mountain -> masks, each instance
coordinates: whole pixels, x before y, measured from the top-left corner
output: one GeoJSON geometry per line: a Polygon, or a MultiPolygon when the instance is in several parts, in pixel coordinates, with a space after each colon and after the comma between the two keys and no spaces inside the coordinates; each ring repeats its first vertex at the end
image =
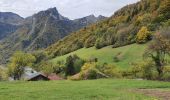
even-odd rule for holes
{"type": "Polygon", "coordinates": [[[13,25],[5,23],[0,22],[0,40],[4,38],[17,30],[18,27],[15,25],[13,25]]]}
{"type": "MultiPolygon", "coordinates": [[[[76,31],[90,24],[91,24],[101,20],[99,19],[90,19],[90,17],[88,18],[82,18],[88,20],[88,22],[82,23],[81,22],[82,19],[71,20],[65,17],[60,14],[59,13],[56,8],[50,8],[50,9],[43,11],[41,11],[35,14],[34,15],[24,19],[20,24],[19,28],[17,28],[17,30],[10,35],[3,39],[2,40],[0,43],[1,46],[0,47],[1,52],[0,53],[2,57],[0,58],[5,59],[7,59],[11,54],[17,50],[27,51],[27,52],[41,49],[45,48],[54,43],[58,41],[71,33],[76,31]]],[[[0,60],[3,61],[5,60],[0,60]]]]}
{"type": "MultiPolygon", "coordinates": [[[[45,51],[50,55],[53,57],[64,55],[84,47],[87,48],[95,46],[98,50],[99,49],[106,46],[111,45],[114,47],[118,47],[134,43],[136,42],[136,36],[139,31],[142,27],[146,27],[146,28],[148,32],[153,33],[165,25],[169,25],[170,26],[170,15],[170,1],[168,0],[142,0],[134,4],[128,5],[115,12],[113,16],[98,23],[89,26],[71,34],[63,39],[48,47],[45,51]]],[[[93,19],[93,16],[89,17],[93,19]]]]}
{"type": "Polygon", "coordinates": [[[25,19],[16,14],[11,12],[0,12],[0,22],[8,24],[17,25],[21,23],[21,22],[25,19]]]}
{"type": "Polygon", "coordinates": [[[19,26],[19,25],[23,20],[23,18],[16,14],[11,12],[0,12],[0,40],[4,38],[12,33],[16,31],[19,26]]]}
{"type": "Polygon", "coordinates": [[[90,15],[79,19],[72,20],[79,25],[76,26],[81,26],[81,27],[89,25],[103,20],[107,18],[108,17],[105,17],[101,15],[100,15],[97,17],[94,16],[94,15],[90,15]]]}

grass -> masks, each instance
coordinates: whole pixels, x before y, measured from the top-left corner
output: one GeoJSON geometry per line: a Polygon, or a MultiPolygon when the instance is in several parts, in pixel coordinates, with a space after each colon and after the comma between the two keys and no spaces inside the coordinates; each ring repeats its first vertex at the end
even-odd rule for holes
{"type": "Polygon", "coordinates": [[[133,92],[132,93],[132,89],[145,88],[151,89],[156,88],[169,90],[167,89],[170,88],[170,83],[166,82],[149,81],[137,80],[132,80],[114,79],[116,80],[110,79],[99,79],[101,80],[97,80],[77,81],[70,81],[66,80],[60,81],[52,81],[46,82],[42,81],[36,82],[1,82],[0,85],[0,100],[155,100],[156,97],[149,97],[139,93],[133,92]]]}
{"type": "Polygon", "coordinates": [[[102,64],[104,63],[113,64],[121,68],[127,68],[131,66],[131,63],[138,62],[144,60],[141,58],[143,58],[142,56],[146,48],[146,45],[148,44],[141,45],[137,44],[134,44],[130,45],[117,48],[112,48],[112,46],[110,46],[100,49],[99,50],[95,49],[95,47],[79,49],[79,50],[73,52],[63,56],[57,57],[51,61],[54,62],[55,64],[55,62],[63,60],[63,61],[70,55],[76,54],[80,57],[84,59],[88,59],[93,57],[94,59],[94,57],[98,58],[99,63],[102,64]],[[120,56],[120,61],[118,62],[114,62],[113,58],[119,53],[121,53],[120,56]]]}

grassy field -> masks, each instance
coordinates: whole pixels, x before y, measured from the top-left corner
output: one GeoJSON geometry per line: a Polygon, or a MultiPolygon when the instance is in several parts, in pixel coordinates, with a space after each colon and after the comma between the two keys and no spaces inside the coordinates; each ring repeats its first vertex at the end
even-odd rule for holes
{"type": "Polygon", "coordinates": [[[157,97],[152,97],[144,95],[144,94],[133,91],[133,90],[141,88],[154,89],[164,90],[169,91],[170,85],[170,83],[166,82],[149,81],[137,80],[120,80],[114,79],[116,80],[110,79],[101,79],[99,80],[78,81],[64,81],[66,80],[60,81],[56,81],[42,82],[44,81],[36,82],[1,82],[0,85],[0,100],[159,100],[155,98],[157,97]]]}
{"type": "Polygon", "coordinates": [[[93,47],[91,48],[84,48],[68,54],[63,56],[58,57],[52,60],[52,62],[56,62],[61,60],[65,60],[67,56],[68,57],[70,55],[76,54],[80,57],[84,59],[88,59],[92,57],[94,57],[98,58],[99,63],[104,63],[113,64],[121,68],[127,68],[132,64],[130,63],[138,62],[143,60],[142,57],[143,54],[146,48],[146,45],[148,44],[142,45],[137,44],[133,44],[131,45],[130,45],[122,47],[116,48],[112,48],[112,46],[110,46],[97,50],[93,47]],[[120,54],[120,61],[118,62],[114,62],[113,58],[118,54],[119,52],[120,54]]]}

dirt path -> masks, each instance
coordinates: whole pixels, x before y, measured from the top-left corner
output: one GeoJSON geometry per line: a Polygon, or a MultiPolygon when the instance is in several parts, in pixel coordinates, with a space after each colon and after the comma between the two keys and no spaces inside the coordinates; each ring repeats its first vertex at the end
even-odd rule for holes
{"type": "Polygon", "coordinates": [[[140,93],[141,93],[145,95],[159,98],[162,100],[170,100],[170,91],[163,90],[153,89],[138,89],[134,91],[140,93]]]}

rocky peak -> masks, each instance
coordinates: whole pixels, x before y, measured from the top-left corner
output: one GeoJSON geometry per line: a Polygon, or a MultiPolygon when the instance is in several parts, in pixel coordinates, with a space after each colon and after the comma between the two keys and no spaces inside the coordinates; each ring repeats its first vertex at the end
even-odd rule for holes
{"type": "Polygon", "coordinates": [[[68,20],[68,19],[64,17],[60,14],[59,13],[57,9],[56,8],[55,6],[54,8],[50,8],[44,11],[42,11],[34,15],[35,18],[39,18],[48,17],[54,18],[56,20],[68,20]]]}

